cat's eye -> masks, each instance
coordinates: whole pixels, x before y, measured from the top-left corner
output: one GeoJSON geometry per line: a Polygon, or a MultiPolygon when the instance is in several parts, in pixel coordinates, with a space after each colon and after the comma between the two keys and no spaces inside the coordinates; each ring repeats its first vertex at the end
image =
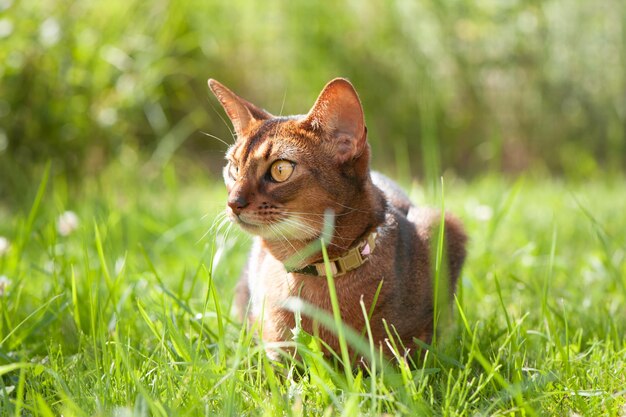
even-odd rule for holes
{"type": "Polygon", "coordinates": [[[295,164],[289,161],[285,160],[278,160],[272,164],[269,172],[272,180],[276,182],[283,182],[287,180],[293,174],[295,164]]]}

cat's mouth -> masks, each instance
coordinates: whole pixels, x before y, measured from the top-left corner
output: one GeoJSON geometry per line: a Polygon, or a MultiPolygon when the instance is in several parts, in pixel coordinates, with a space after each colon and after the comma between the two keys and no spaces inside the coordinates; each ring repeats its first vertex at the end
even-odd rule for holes
{"type": "Polygon", "coordinates": [[[265,226],[264,222],[260,222],[257,220],[251,219],[246,216],[240,215],[235,214],[231,212],[229,215],[230,220],[234,223],[245,229],[247,231],[251,231],[265,226]]]}
{"type": "Polygon", "coordinates": [[[231,217],[233,221],[245,229],[257,229],[269,226],[266,223],[254,221],[249,219],[244,219],[240,214],[239,216],[235,215],[231,217]]]}
{"type": "Polygon", "coordinates": [[[231,220],[242,228],[246,231],[253,234],[258,235],[264,235],[263,231],[273,228],[275,224],[279,223],[281,219],[264,219],[254,215],[250,214],[241,214],[237,215],[231,212],[231,220]]]}

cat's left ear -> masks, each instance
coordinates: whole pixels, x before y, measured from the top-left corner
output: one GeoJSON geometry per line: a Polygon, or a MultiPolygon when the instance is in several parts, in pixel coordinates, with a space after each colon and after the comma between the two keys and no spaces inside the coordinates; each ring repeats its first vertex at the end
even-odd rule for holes
{"type": "Polygon", "coordinates": [[[248,129],[254,121],[258,121],[268,119],[273,117],[271,114],[238,96],[226,87],[214,79],[208,79],[208,86],[220,102],[226,112],[232,123],[238,138],[243,137],[248,129]]]}
{"type": "Polygon", "coordinates": [[[312,108],[301,123],[304,128],[318,132],[323,132],[331,140],[330,145],[339,162],[343,163],[358,158],[366,147],[366,130],[363,111],[358,95],[350,82],[343,78],[336,78],[329,82],[324,88],[312,108]]]}

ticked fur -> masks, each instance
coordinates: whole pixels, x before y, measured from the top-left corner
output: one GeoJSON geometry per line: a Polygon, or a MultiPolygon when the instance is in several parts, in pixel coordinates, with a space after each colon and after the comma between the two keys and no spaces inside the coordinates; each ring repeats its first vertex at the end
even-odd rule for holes
{"type": "MultiPolygon", "coordinates": [[[[387,336],[383,322],[393,326],[407,350],[415,347],[414,337],[429,342],[433,331],[433,301],[431,237],[439,228],[440,214],[437,210],[416,207],[393,181],[369,169],[370,152],[362,109],[357,93],[347,80],[338,78],[328,83],[309,112],[303,116],[275,117],[236,95],[215,80],[209,80],[209,85],[233,123],[237,139],[228,152],[224,176],[228,194],[228,209],[231,219],[255,237],[247,266],[238,285],[236,302],[241,312],[248,311],[252,320],[262,320],[262,337],[267,342],[287,341],[291,338],[290,330],[295,327],[294,315],[283,306],[289,297],[298,297],[326,311],[332,311],[326,278],[287,272],[285,262],[301,267],[321,260],[321,254],[303,255],[302,250],[321,235],[325,211],[330,210],[335,214],[335,228],[328,250],[330,258],[340,256],[361,242],[373,231],[377,232],[376,249],[362,266],[335,279],[342,319],[359,332],[365,324],[360,304],[361,298],[369,311],[379,284],[383,283],[370,323],[374,340],[382,345],[387,336]],[[288,161],[294,169],[287,180],[275,181],[270,169],[278,161],[288,161]]],[[[446,214],[444,228],[449,290],[454,290],[465,256],[466,237],[459,221],[446,214]]],[[[330,331],[320,326],[317,333],[334,351],[339,349],[337,337],[330,331]]],[[[303,317],[303,329],[312,333],[314,325],[309,317],[303,317]]]]}

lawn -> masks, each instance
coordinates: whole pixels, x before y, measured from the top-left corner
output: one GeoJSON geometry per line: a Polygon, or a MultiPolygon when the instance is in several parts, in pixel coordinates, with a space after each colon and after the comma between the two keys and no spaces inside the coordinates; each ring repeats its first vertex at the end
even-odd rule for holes
{"type": "Polygon", "coordinates": [[[621,178],[597,178],[575,183],[530,176],[510,180],[490,175],[467,182],[453,177],[444,179],[444,191],[423,189],[418,183],[403,182],[415,202],[444,207],[464,219],[471,241],[450,323],[442,327],[436,345],[429,348],[424,360],[409,368],[403,360],[354,371],[338,368],[320,357],[314,339],[301,334],[294,338],[303,356],[274,363],[265,357],[262,344],[229,314],[234,287],[251,239],[220,220],[226,194],[220,181],[175,159],[160,171],[136,161],[114,163],[99,174],[74,185],[53,169],[40,175],[41,182],[24,189],[26,204],[15,211],[0,207],[0,234],[10,246],[0,244],[0,416],[87,416],[258,415],[275,416],[326,415],[491,415],[626,416],[626,182],[621,178]]]}
{"type": "MultiPolygon", "coordinates": [[[[626,416],[626,29],[626,1],[593,1],[338,1],[334,2],[181,0],[50,0],[0,1],[0,416],[298,416],[493,415],[626,416]],[[220,178],[216,177],[231,127],[205,84],[208,77],[219,79],[239,94],[275,114],[301,114],[309,109],[325,83],[339,75],[351,79],[363,103],[375,165],[400,182],[416,203],[442,207],[462,217],[470,237],[468,258],[452,305],[437,308],[442,317],[434,346],[425,346],[421,361],[372,361],[368,367],[336,366],[342,359],[323,359],[316,339],[294,328],[294,341],[300,356],[272,363],[252,330],[230,315],[234,289],[251,240],[223,218],[226,194],[220,178]]],[[[368,349],[367,337],[353,336],[330,316],[317,317],[368,349]]]]}

